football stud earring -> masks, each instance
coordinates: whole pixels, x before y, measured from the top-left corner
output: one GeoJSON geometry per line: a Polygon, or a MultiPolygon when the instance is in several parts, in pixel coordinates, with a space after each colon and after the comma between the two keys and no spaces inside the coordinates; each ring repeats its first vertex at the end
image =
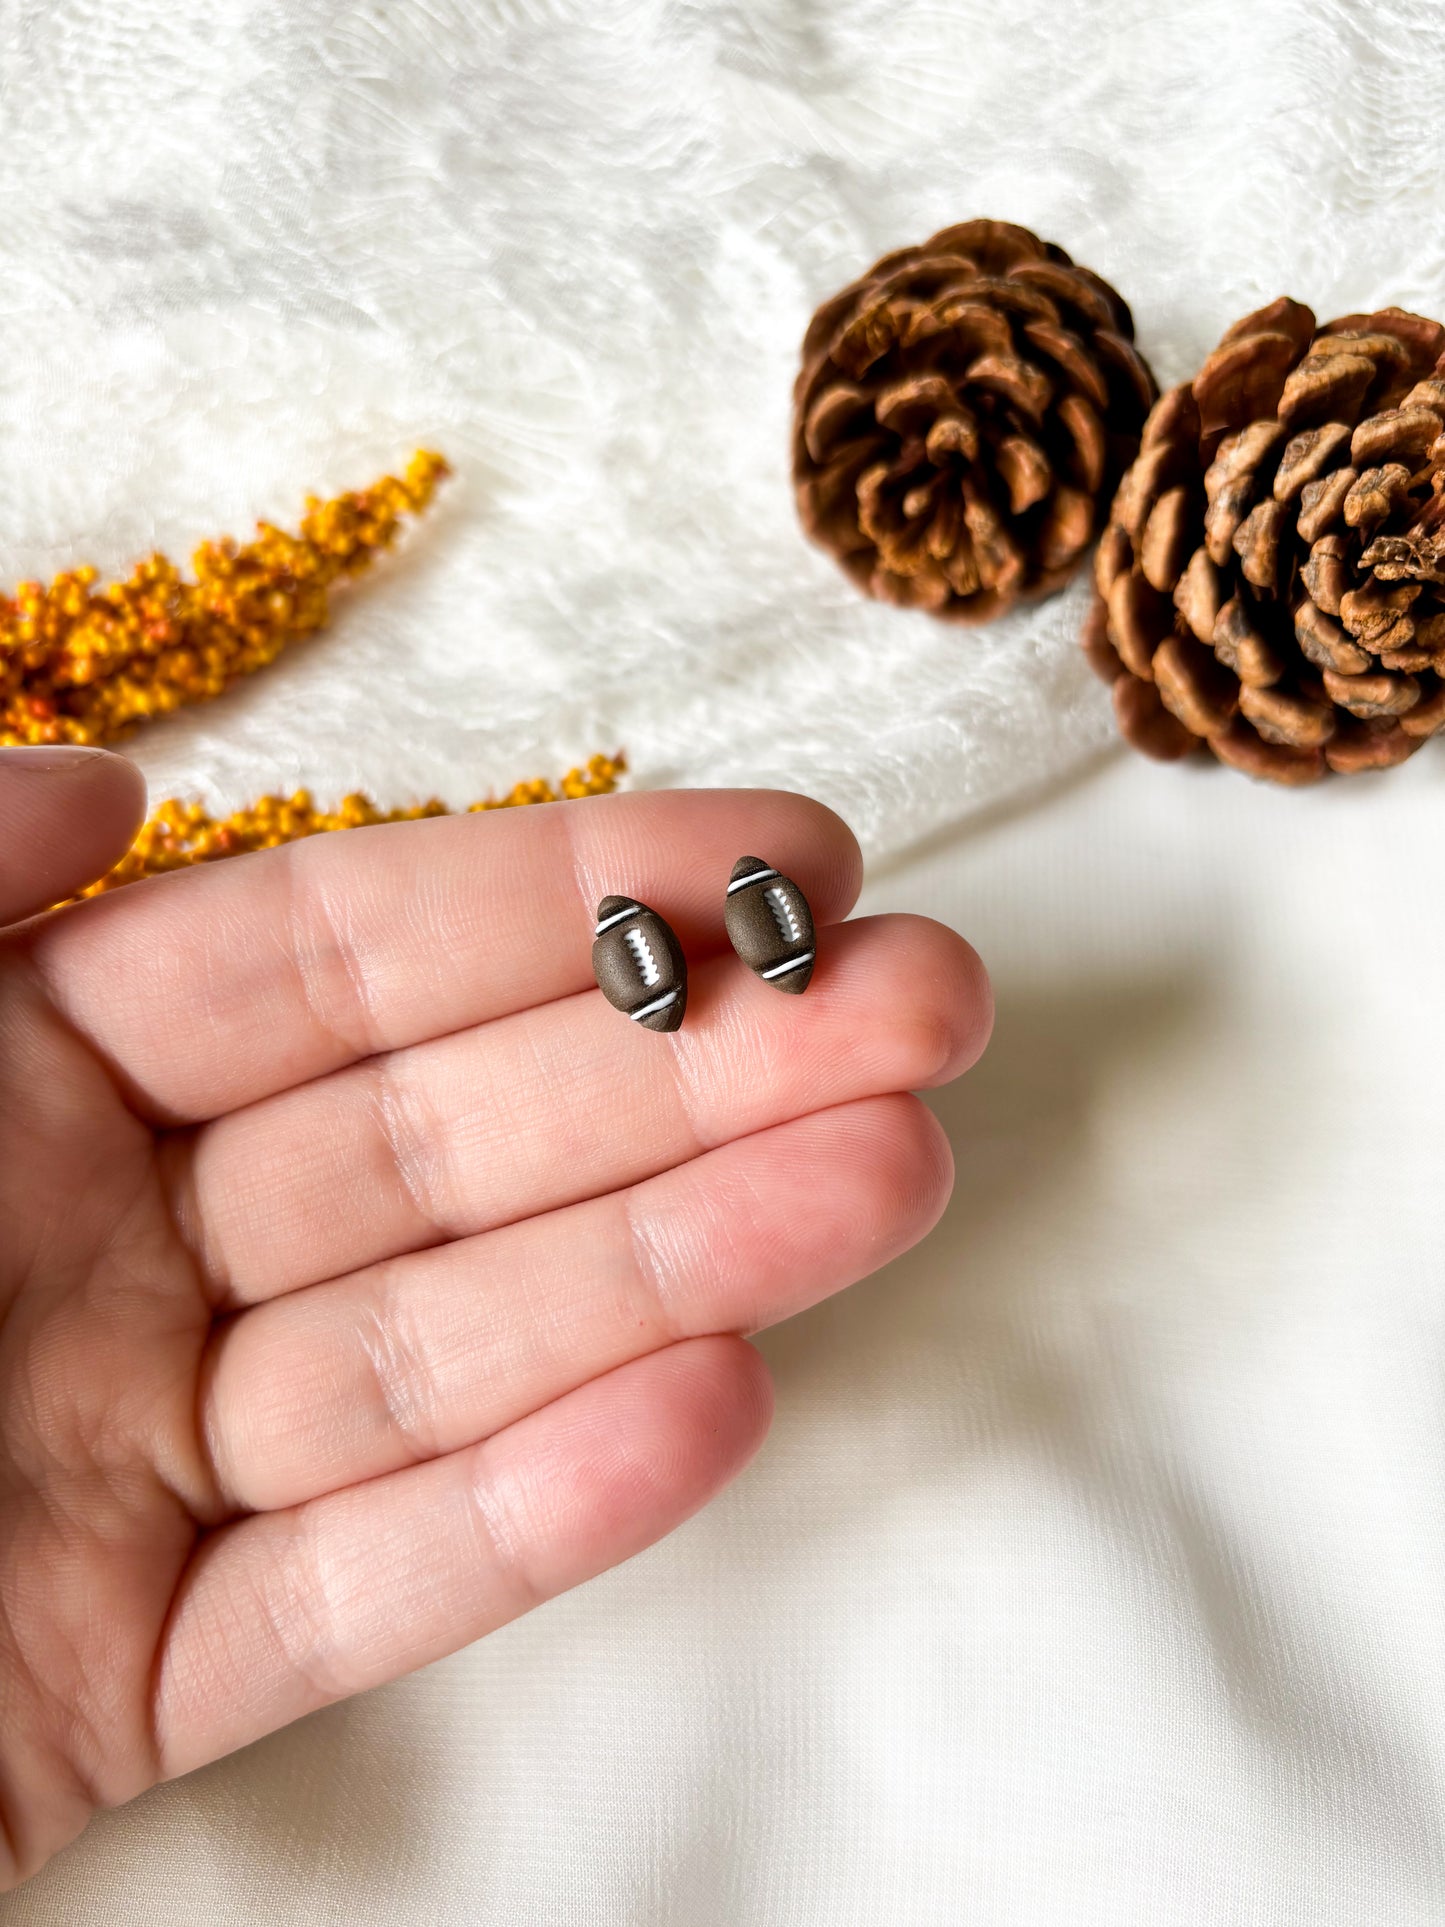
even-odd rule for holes
{"type": "Polygon", "coordinates": [[[810,908],[799,886],[757,857],[747,856],[735,863],[727,890],[725,909],[726,933],[739,956],[764,981],[790,994],[802,994],[811,978],[815,959],[815,932],[810,908]]]}
{"type": "Polygon", "coordinates": [[[610,895],[599,903],[591,959],[596,980],[608,1002],[642,1027],[655,1032],[675,1032],[683,1021],[687,995],[687,966],[675,933],[663,918],[633,897],[610,895]]]}

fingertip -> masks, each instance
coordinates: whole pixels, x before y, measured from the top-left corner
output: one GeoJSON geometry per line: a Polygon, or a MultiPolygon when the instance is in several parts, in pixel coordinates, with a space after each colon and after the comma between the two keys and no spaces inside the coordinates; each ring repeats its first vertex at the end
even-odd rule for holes
{"type": "Polygon", "coordinates": [[[101,786],[107,797],[117,830],[124,833],[127,848],[146,816],[148,804],[148,784],[140,767],[127,757],[107,751],[101,751],[91,769],[91,781],[101,786]]]}
{"type": "Polygon", "coordinates": [[[0,922],[14,921],[66,898],[106,874],[127,852],[146,815],[146,784],[140,770],[127,759],[96,748],[73,745],[0,747],[0,922]]]}
{"type": "Polygon", "coordinates": [[[962,953],[960,960],[964,984],[962,999],[964,1014],[956,1060],[939,1082],[947,1082],[973,1067],[985,1052],[991,1039],[995,1015],[995,1004],[990,975],[975,946],[954,932],[962,953]]]}
{"type": "Polygon", "coordinates": [[[509,1429],[480,1449],[489,1480],[508,1491],[507,1510],[527,1523],[527,1535],[539,1548],[532,1570],[538,1593],[546,1597],[638,1553],[696,1514],[747,1465],[766,1435],[772,1412],[772,1384],[762,1359],[748,1343],[730,1335],[686,1339],[615,1368],[509,1429]]]}
{"type": "Polygon", "coordinates": [[[145,779],[139,767],[126,757],[95,746],[67,744],[61,745],[11,745],[0,747],[0,782],[4,782],[7,801],[19,796],[22,783],[30,796],[41,795],[30,786],[42,777],[51,779],[45,789],[50,796],[58,798],[63,781],[65,807],[76,809],[83,794],[85,807],[114,821],[119,830],[134,827],[145,815],[147,792],[145,779]]]}
{"type": "Polygon", "coordinates": [[[993,996],[988,974],[977,951],[956,930],[931,918],[904,913],[895,913],[846,925],[849,994],[857,995],[865,985],[870,1005],[888,1012],[897,1088],[915,1090],[947,1084],[973,1066],[987,1045],[993,1022],[993,996]]]}
{"type": "Polygon", "coordinates": [[[947,1207],[954,1186],[955,1168],[952,1147],[942,1124],[922,1100],[910,1093],[900,1093],[874,1101],[880,1108],[879,1141],[883,1148],[883,1162],[892,1199],[891,1232],[899,1252],[912,1247],[932,1230],[947,1207]]]}
{"type": "Polygon", "coordinates": [[[937,1026],[934,1044],[934,1063],[928,1074],[918,1080],[917,1088],[935,1088],[953,1081],[971,1068],[983,1054],[992,1032],[994,1002],[989,975],[976,949],[954,929],[930,919],[915,920],[928,928],[921,945],[936,979],[931,1007],[937,1026]]]}
{"type": "Polygon", "coordinates": [[[831,1194],[830,1210],[809,1227],[840,1268],[830,1290],[850,1284],[896,1258],[927,1236],[947,1206],[954,1182],[953,1155],[945,1132],[922,1100],[907,1091],[857,1100],[801,1121],[799,1143],[820,1166],[810,1182],[820,1200],[831,1194]]]}
{"type": "Polygon", "coordinates": [[[766,1364],[754,1346],[733,1334],[720,1334],[682,1341],[653,1356],[656,1383],[649,1389],[658,1422],[675,1432],[699,1473],[697,1507],[742,1470],[762,1444],[771,1423],[774,1406],[773,1384],[766,1364]]]}

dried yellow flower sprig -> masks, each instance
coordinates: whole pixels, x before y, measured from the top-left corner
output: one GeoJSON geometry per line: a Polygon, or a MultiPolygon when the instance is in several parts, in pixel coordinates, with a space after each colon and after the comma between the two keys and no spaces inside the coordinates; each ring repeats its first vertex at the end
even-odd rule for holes
{"type": "MultiPolygon", "coordinates": [[[[318,809],[308,791],[300,790],[288,797],[270,795],[220,818],[209,815],[200,804],[173,799],[166,802],[147,820],[127,856],[104,877],[81,894],[91,896],[167,871],[281,845],[316,833],[451,814],[438,800],[391,811],[379,809],[364,793],[346,795],[335,810],[318,809]]],[[[485,799],[468,806],[474,812],[611,793],[627,766],[622,753],[615,756],[594,755],[583,768],[571,769],[555,787],[544,778],[520,782],[505,796],[485,799]]]]}
{"type": "Polygon", "coordinates": [[[357,573],[394,541],[404,515],[422,512],[449,469],[441,455],[419,450],[401,477],[386,476],[367,489],[325,501],[309,496],[299,535],[259,521],[256,539],[242,546],[229,539],[201,544],[193,556],[194,582],[185,581],[170,560],[157,554],[137,565],[128,579],[96,592],[97,570],[87,565],[61,574],[49,585],[23,582],[12,597],[0,596],[0,744],[108,743],[138,723],[221,693],[234,682],[271,662],[288,644],[323,627],[328,615],[328,590],[339,578],[357,573]]]}

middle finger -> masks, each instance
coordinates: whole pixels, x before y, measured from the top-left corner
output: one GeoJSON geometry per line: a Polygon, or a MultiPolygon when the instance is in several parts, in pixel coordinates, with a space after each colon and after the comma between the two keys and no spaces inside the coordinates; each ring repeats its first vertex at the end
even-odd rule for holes
{"type": "Polygon", "coordinates": [[[937,1219],[951,1187],[952,1161],[942,1130],[917,1098],[893,1094],[815,1114],[730,1144],[624,1191],[404,1258],[254,1307],[219,1325],[202,1378],[201,1424],[219,1492],[228,1508],[274,1510],[459,1449],[644,1354],[697,1335],[755,1331],[791,1315],[876,1268],[917,1240],[937,1219]]]}

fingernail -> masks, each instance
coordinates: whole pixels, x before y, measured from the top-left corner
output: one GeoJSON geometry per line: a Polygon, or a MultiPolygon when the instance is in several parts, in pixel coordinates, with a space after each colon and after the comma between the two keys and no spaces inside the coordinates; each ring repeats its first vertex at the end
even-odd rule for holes
{"type": "Polygon", "coordinates": [[[105,754],[101,749],[81,745],[39,745],[0,747],[0,767],[10,766],[38,774],[71,772],[105,754]]]}

